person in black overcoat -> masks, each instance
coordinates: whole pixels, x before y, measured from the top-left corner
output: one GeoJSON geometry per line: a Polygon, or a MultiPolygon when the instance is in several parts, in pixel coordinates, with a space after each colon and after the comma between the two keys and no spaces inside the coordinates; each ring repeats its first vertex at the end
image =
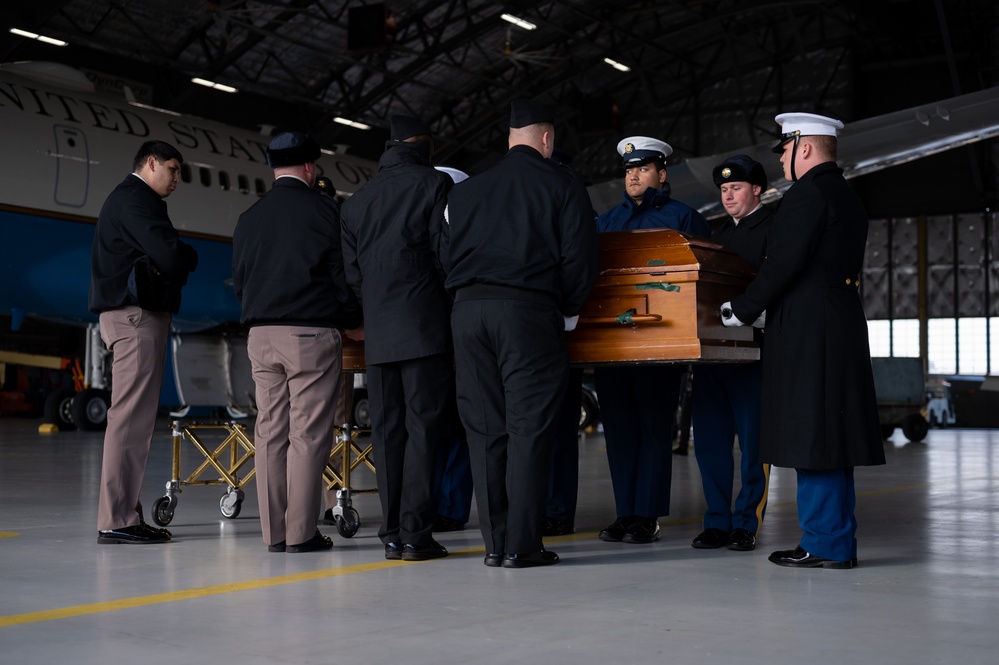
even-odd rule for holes
{"type": "Polygon", "coordinates": [[[446,287],[456,296],[451,322],[455,345],[458,409],[468,437],[480,527],[487,551],[484,563],[491,567],[519,568],[556,564],[560,558],[542,546],[542,533],[555,425],[568,374],[567,319],[578,315],[600,270],[592,205],[582,183],[569,171],[549,159],[554,148],[554,117],[544,105],[527,99],[512,103],[508,153],[496,166],[455,186],[449,195],[440,253],[447,274],[446,287]]]}
{"type": "Polygon", "coordinates": [[[793,567],[853,568],[857,563],[854,467],[885,464],[865,317],[859,287],[869,223],[863,206],[836,163],[836,133],[844,125],[838,120],[804,112],[777,115],[783,134],[775,152],[781,152],[785,178],[794,182],[781,201],[768,241],[767,255],[757,275],[744,294],[721,306],[722,320],[727,326],[753,322],[765,312],[761,456],[763,462],[796,469],[798,484],[798,513],[803,534],[796,549],[773,552],[768,559],[779,565],[793,567]]]}
{"type": "Polygon", "coordinates": [[[453,183],[450,175],[434,169],[430,161],[433,147],[429,126],[417,118],[399,115],[390,118],[391,139],[379,161],[379,173],[343,204],[342,237],[347,280],[361,301],[365,327],[364,335],[374,461],[383,521],[379,531],[387,559],[422,560],[447,556],[447,550],[431,537],[436,517],[434,482],[437,451],[447,432],[447,396],[452,370],[452,350],[449,321],[452,300],[444,288],[443,273],[436,255],[447,194],[453,183]]]}
{"type": "MultiPolygon", "coordinates": [[[[694,368],[692,403],[693,407],[694,450],[707,507],[703,520],[703,531],[691,542],[698,549],[714,549],[722,547],[737,551],[748,551],[755,548],[756,536],[764,516],[768,492],[769,466],[760,461],[760,434],[762,367],[758,362],[725,364],[703,363],[694,368]],[[738,434],[740,491],[733,501],[735,462],[732,444],[738,434]]],[[[720,189],[721,200],[729,216],[712,232],[711,240],[737,252],[743,260],[756,270],[762,264],[766,255],[767,239],[773,217],[773,211],[760,201],[769,184],[762,164],[745,155],[734,155],[716,166],[712,173],[714,182],[720,189]]],[[[762,332],[757,331],[756,338],[762,345],[762,332]]]]}

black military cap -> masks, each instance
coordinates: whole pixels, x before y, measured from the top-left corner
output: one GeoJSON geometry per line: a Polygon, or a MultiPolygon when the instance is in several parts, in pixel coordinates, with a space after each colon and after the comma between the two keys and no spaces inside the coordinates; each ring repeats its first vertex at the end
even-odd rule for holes
{"type": "Polygon", "coordinates": [[[768,180],[762,165],[745,154],[738,154],[728,158],[713,169],[713,181],[719,187],[726,182],[748,182],[753,185],[760,185],[765,191],[768,187],[768,180]]]}
{"type": "Polygon", "coordinates": [[[551,110],[543,103],[527,99],[521,99],[512,101],[511,106],[510,128],[520,128],[535,124],[544,123],[554,124],[554,116],[551,110]]]}
{"type": "Polygon", "coordinates": [[[390,117],[390,139],[394,141],[404,141],[415,136],[425,135],[430,136],[431,132],[430,128],[426,123],[419,119],[411,116],[403,115],[394,115],[390,117]]]}
{"type": "Polygon", "coordinates": [[[279,133],[272,138],[267,150],[267,156],[268,164],[273,168],[299,165],[317,161],[321,154],[320,145],[307,134],[302,132],[286,132],[279,133]]]}

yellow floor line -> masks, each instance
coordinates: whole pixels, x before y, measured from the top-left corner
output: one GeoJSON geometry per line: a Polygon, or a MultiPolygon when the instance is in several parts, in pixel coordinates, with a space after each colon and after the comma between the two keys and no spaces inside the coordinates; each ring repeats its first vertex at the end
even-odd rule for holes
{"type": "MultiPolygon", "coordinates": [[[[416,562],[388,561],[379,561],[338,568],[333,568],[227,584],[93,603],[28,613],[0,616],[0,627],[19,625],[83,616],[204,597],[335,577],[343,575],[375,571],[391,567],[410,565],[416,562]]],[[[930,484],[923,484],[857,493],[859,497],[928,488],[930,484]]],[[[554,542],[565,542],[595,537],[598,532],[581,532],[546,540],[554,542]]],[[[698,516],[661,521],[666,526],[675,526],[699,523],[702,518],[698,516]]],[[[450,557],[459,557],[485,554],[482,547],[451,552],[450,557]]],[[[768,510],[779,510],[794,507],[796,502],[768,506],[768,510]]],[[[0,532],[0,537],[12,537],[20,534],[14,532],[0,532]]]]}
{"type": "MultiPolygon", "coordinates": [[[[0,616],[0,627],[10,626],[69,618],[211,596],[329,578],[349,574],[374,571],[394,567],[426,562],[380,561],[376,562],[279,576],[197,588],[80,605],[28,613],[0,616]]],[[[467,556],[485,553],[483,548],[451,552],[449,556],[467,556]]]]}

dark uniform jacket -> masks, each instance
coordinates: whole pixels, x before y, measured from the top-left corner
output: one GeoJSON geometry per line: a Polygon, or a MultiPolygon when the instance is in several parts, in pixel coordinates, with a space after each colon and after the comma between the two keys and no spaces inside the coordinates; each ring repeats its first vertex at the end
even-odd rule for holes
{"type": "Polygon", "coordinates": [[[868,220],[863,205],[834,162],[814,166],[786,192],[773,223],[767,244],[767,256],[746,293],[732,300],[732,310],[741,321],[754,321],[762,311],[767,310],[763,367],[761,459],[777,466],[821,470],[885,463],[878,417],[868,339],[868,328],[858,288],[868,231],[868,220]]]}
{"type": "Polygon", "coordinates": [[[365,317],[365,359],[368,364],[388,363],[451,352],[450,333],[451,300],[443,286],[443,276],[436,254],[447,194],[453,182],[449,176],[434,169],[428,160],[428,142],[406,143],[391,142],[379,161],[379,173],[344,203],[342,225],[343,249],[348,283],[360,299],[365,317]]]}
{"type": "Polygon", "coordinates": [[[741,259],[752,265],[757,271],[766,257],[767,239],[774,216],[773,211],[767,205],[762,205],[735,225],[731,217],[726,217],[719,227],[711,234],[711,240],[737,252],[741,259]]]}
{"type": "Polygon", "coordinates": [[[239,217],[233,236],[233,270],[235,293],[242,307],[242,322],[251,325],[291,325],[354,328],[361,324],[360,309],[346,285],[340,244],[339,207],[335,201],[292,176],[275,179],[272,189],[239,217]]]}
{"type": "Polygon", "coordinates": [[[599,232],[631,230],[650,228],[666,228],[697,236],[706,237],[710,235],[710,226],[701,214],[686,204],[672,199],[670,185],[666,182],[661,189],[648,188],[643,195],[642,203],[636,205],[633,199],[625,192],[622,196],[624,201],[601,215],[598,221],[599,232]]]}
{"type": "Polygon", "coordinates": [[[193,247],[181,241],[168,216],[166,202],[138,176],[130,174],[107,198],[99,214],[92,249],[92,271],[89,295],[89,310],[96,313],[139,304],[133,289],[129,290],[129,279],[137,262],[146,257],[159,274],[156,279],[162,283],[168,304],[159,310],[175,313],[179,310],[181,288],[197,265],[197,254],[193,247]]]}
{"type": "MultiPolygon", "coordinates": [[[[738,225],[728,216],[712,234],[711,240],[737,252],[740,258],[752,266],[755,270],[759,270],[766,256],[767,240],[774,215],[772,209],[765,205],[761,205],[758,209],[742,219],[738,225]]],[[[759,329],[754,329],[754,338],[760,345],[762,351],[764,336],[763,331],[759,329]]]]}
{"type": "Polygon", "coordinates": [[[446,287],[460,299],[463,290],[480,296],[527,300],[553,304],[565,317],[579,314],[599,271],[598,248],[591,201],[583,186],[570,171],[543,156],[531,146],[517,145],[494,167],[455,186],[448,199],[448,221],[442,233],[441,257],[448,274],[446,287]]]}

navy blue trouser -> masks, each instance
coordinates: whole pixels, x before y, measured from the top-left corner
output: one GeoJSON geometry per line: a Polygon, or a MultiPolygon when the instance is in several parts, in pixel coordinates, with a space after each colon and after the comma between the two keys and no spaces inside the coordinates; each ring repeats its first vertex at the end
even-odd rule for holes
{"type": "Polygon", "coordinates": [[[857,521],[855,516],[856,500],[854,478],[854,468],[823,470],[797,469],[797,497],[799,524],[803,532],[799,545],[811,554],[836,561],[847,561],[857,558],[857,521]]]}
{"type": "Polygon", "coordinates": [[[655,518],[669,514],[672,465],[672,444],[675,415],[678,404],[682,368],[662,365],[598,367],[594,374],[615,500],[617,517],[637,516],[647,518],[655,518]]]}
{"type": "Polygon", "coordinates": [[[729,531],[738,527],[756,535],[763,518],[767,502],[769,466],[760,461],[760,410],[762,375],[761,362],[726,365],[697,365],[694,371],[693,398],[694,450],[701,476],[703,492],[707,506],[703,521],[704,528],[729,531]],[[733,448],[737,433],[740,452],[740,472],[741,486],[733,504],[735,462],[733,448]]]}
{"type": "Polygon", "coordinates": [[[444,444],[438,452],[434,491],[437,498],[437,514],[465,524],[469,520],[473,491],[473,482],[467,441],[463,435],[455,435],[445,440],[444,444]]]}
{"type": "Polygon", "coordinates": [[[574,524],[578,493],[579,437],[579,424],[582,395],[582,369],[571,367],[568,371],[568,378],[555,431],[551,470],[545,516],[560,523],[574,524]]]}

